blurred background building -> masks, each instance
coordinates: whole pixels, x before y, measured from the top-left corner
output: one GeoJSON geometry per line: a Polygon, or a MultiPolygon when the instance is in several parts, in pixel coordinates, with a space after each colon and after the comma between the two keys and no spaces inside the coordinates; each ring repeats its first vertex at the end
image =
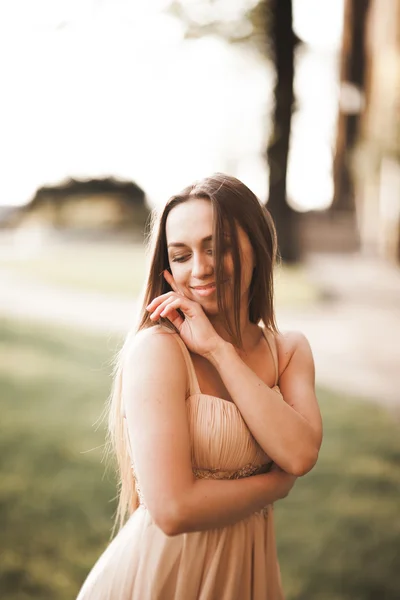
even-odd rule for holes
{"type": "Polygon", "coordinates": [[[400,3],[386,0],[379,3],[375,0],[370,2],[366,11],[364,40],[365,68],[362,105],[354,163],[354,192],[362,250],[376,254],[396,263],[400,261],[400,79],[400,3]]]}

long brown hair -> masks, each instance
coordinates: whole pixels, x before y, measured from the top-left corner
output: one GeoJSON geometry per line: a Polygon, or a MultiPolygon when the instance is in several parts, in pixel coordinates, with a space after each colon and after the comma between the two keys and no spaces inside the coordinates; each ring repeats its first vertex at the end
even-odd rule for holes
{"type": "MultiPolygon", "coordinates": [[[[216,173],[208,177],[196,182],[170,198],[159,217],[153,211],[151,223],[148,248],[150,253],[150,267],[144,291],[136,329],[127,336],[124,346],[115,361],[114,382],[108,408],[108,442],[117,458],[119,479],[119,502],[116,515],[116,523],[122,526],[125,520],[137,507],[137,497],[123,415],[122,378],[125,353],[131,336],[142,329],[154,326],[146,307],[154,298],[171,290],[163,275],[163,271],[169,268],[166,233],[166,224],[169,213],[177,206],[194,199],[204,199],[210,201],[213,206],[216,289],[219,312],[235,346],[242,347],[240,324],[241,261],[237,229],[238,224],[247,235],[253,248],[255,265],[250,286],[248,311],[250,322],[257,324],[262,321],[265,326],[274,332],[277,331],[274,308],[273,270],[276,261],[277,247],[275,228],[270,214],[250,189],[238,179],[221,173],[216,173]],[[231,250],[234,267],[233,276],[233,324],[228,316],[225,295],[221,293],[218,282],[224,280],[224,230],[232,239],[231,250]]],[[[167,328],[174,328],[168,319],[160,319],[167,328]]]]}

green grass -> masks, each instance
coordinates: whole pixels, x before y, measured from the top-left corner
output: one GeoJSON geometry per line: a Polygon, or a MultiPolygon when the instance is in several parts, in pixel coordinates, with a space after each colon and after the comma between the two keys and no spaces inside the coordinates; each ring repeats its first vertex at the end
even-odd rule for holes
{"type": "MultiPolygon", "coordinates": [[[[56,244],[48,249],[44,247],[40,253],[30,252],[22,255],[17,252],[0,255],[0,265],[26,278],[50,285],[72,289],[125,296],[136,296],[141,290],[146,272],[146,260],[144,246],[139,244],[97,242],[92,244],[82,243],[56,244]]],[[[309,280],[303,266],[290,267],[277,267],[275,282],[277,305],[283,307],[298,307],[310,305],[320,298],[320,290],[309,280]]]]}
{"type": "Polygon", "coordinates": [[[329,600],[393,600],[400,597],[399,547],[400,543],[399,501],[400,495],[400,445],[399,424],[393,416],[375,405],[336,395],[321,389],[318,394],[324,418],[324,441],[317,467],[306,477],[298,481],[290,496],[275,508],[279,552],[283,578],[289,598],[300,600],[320,599],[329,600]]]}
{"type": "Polygon", "coordinates": [[[94,428],[109,390],[110,358],[118,343],[114,338],[103,339],[65,330],[47,329],[7,321],[2,323],[0,341],[2,359],[0,369],[1,407],[0,466],[0,525],[1,533],[0,588],[8,600],[35,598],[42,600],[72,599],[79,584],[109,537],[113,507],[114,482],[110,473],[105,477],[101,462],[104,427],[94,428]]]}
{"type": "MultiPolygon", "coordinates": [[[[102,411],[109,389],[111,367],[109,362],[121,340],[84,334],[76,331],[4,320],[0,329],[0,388],[1,392],[0,453],[0,581],[1,597],[10,600],[67,600],[74,598],[83,579],[108,542],[114,509],[115,481],[101,462],[104,427],[93,427],[102,411]]],[[[275,507],[278,548],[287,600],[394,600],[400,597],[400,570],[396,564],[400,537],[398,513],[400,485],[400,438],[397,424],[391,415],[373,405],[320,390],[319,395],[325,426],[325,437],[318,464],[312,473],[298,481],[290,496],[275,507]]]]}

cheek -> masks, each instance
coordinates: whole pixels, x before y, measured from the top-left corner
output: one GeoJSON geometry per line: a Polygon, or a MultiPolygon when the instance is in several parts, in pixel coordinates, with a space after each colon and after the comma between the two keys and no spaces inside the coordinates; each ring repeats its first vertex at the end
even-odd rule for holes
{"type": "Polygon", "coordinates": [[[181,284],[184,283],[187,279],[187,270],[184,265],[184,263],[178,263],[170,262],[170,268],[172,275],[174,279],[177,284],[181,284]]]}
{"type": "Polygon", "coordinates": [[[248,251],[242,258],[242,275],[241,279],[242,279],[241,283],[243,288],[247,289],[250,285],[253,276],[254,264],[253,255],[251,251],[248,251]]]}
{"type": "MultiPolygon", "coordinates": [[[[251,253],[247,253],[246,255],[241,257],[241,289],[247,289],[250,285],[253,273],[253,259],[251,253]]],[[[227,256],[224,260],[224,271],[228,277],[232,277],[234,270],[234,265],[233,260],[231,256],[227,256]]]]}
{"type": "Polygon", "coordinates": [[[232,256],[229,254],[224,257],[224,272],[225,272],[227,276],[231,276],[234,270],[232,256]]]}

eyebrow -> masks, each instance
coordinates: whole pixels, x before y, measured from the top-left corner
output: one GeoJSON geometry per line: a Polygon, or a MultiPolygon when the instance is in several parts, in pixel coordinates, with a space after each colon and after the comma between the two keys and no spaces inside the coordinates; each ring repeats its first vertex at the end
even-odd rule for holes
{"type": "MultiPolygon", "coordinates": [[[[172,243],[168,244],[168,248],[173,248],[171,247],[178,248],[186,247],[189,245],[183,242],[170,242],[172,243]]],[[[208,235],[210,236],[207,236],[201,240],[201,243],[206,243],[212,241],[213,235],[208,235]]],[[[231,236],[230,235],[224,232],[223,237],[230,240],[231,236]]]]}
{"type": "MultiPolygon", "coordinates": [[[[177,248],[181,247],[185,247],[189,245],[182,242],[173,242],[169,244],[168,243],[168,248],[173,247],[177,248]]],[[[209,235],[201,240],[201,243],[204,243],[212,241],[212,235],[209,235]]]]}

